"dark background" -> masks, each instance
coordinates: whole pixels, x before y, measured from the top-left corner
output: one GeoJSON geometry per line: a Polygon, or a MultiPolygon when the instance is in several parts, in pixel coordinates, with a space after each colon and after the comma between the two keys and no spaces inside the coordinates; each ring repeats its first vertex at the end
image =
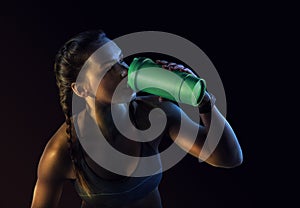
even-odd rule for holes
{"type": "MultiPolygon", "coordinates": [[[[290,178],[290,167],[287,162],[294,157],[294,152],[285,157],[278,148],[279,142],[276,138],[288,135],[280,131],[282,122],[275,110],[273,99],[277,97],[277,107],[282,105],[280,96],[283,92],[283,88],[278,87],[277,77],[280,72],[274,70],[273,65],[280,66],[280,61],[273,54],[281,45],[281,39],[288,40],[280,35],[280,31],[288,31],[288,21],[281,22],[283,16],[293,19],[293,13],[283,5],[241,4],[230,4],[214,5],[173,3],[167,7],[155,2],[141,2],[134,5],[109,2],[113,4],[78,2],[62,3],[55,2],[27,3],[14,3],[2,6],[0,39],[1,47],[1,134],[1,196],[0,207],[29,207],[36,178],[36,169],[45,144],[64,120],[59,103],[53,70],[54,57],[60,46],[72,36],[80,32],[91,29],[103,29],[111,39],[133,32],[152,30],[173,33],[186,38],[201,48],[214,64],[219,73],[224,85],[227,98],[227,118],[236,132],[244,153],[244,164],[233,169],[225,169],[215,168],[199,162],[194,158],[187,156],[173,168],[165,172],[160,190],[164,207],[257,207],[263,205],[284,203],[286,208],[291,201],[289,196],[284,202],[282,193],[289,193],[289,189],[283,188],[290,178]]],[[[59,207],[80,207],[80,200],[70,184],[66,184],[59,207]]]]}

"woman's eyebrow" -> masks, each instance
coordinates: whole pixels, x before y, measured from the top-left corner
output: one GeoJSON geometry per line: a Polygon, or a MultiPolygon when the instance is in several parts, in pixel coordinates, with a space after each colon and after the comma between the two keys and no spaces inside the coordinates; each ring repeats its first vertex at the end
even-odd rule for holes
{"type": "Polygon", "coordinates": [[[113,65],[119,61],[123,59],[123,54],[120,54],[119,57],[117,57],[108,61],[105,61],[102,65],[101,63],[100,67],[107,68],[107,65],[111,65],[112,64],[113,65]]]}
{"type": "Polygon", "coordinates": [[[119,54],[115,56],[108,60],[107,59],[103,62],[100,64],[99,63],[100,67],[101,68],[105,69],[109,67],[110,67],[116,63],[123,59],[123,53],[120,52],[119,54]]]}

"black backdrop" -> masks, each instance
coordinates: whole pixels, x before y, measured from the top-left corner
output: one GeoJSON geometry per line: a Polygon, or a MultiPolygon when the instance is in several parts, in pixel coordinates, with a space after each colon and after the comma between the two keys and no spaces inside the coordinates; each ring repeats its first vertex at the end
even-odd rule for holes
{"type": "MultiPolygon", "coordinates": [[[[262,107],[257,104],[259,88],[264,92],[264,99],[268,99],[273,94],[266,93],[269,87],[263,84],[266,78],[261,60],[266,58],[265,48],[271,44],[268,28],[275,23],[265,15],[267,8],[260,5],[209,5],[173,4],[174,7],[149,2],[134,5],[120,5],[116,1],[113,5],[69,2],[69,4],[45,2],[39,4],[18,3],[2,8],[1,19],[1,98],[1,142],[1,196],[0,207],[29,207],[36,178],[36,170],[39,158],[46,143],[63,121],[63,116],[59,105],[58,94],[53,73],[54,57],[59,47],[74,34],[91,29],[103,29],[111,39],[130,33],[148,30],[164,31],[179,35],[198,45],[208,56],[217,68],[224,85],[228,102],[227,118],[236,132],[244,153],[244,163],[235,169],[221,169],[212,167],[203,163],[199,164],[195,158],[187,156],[173,168],[165,172],[160,188],[164,207],[256,207],[262,204],[268,204],[277,197],[273,197],[265,201],[267,191],[276,189],[280,182],[271,180],[267,169],[271,166],[264,145],[268,143],[270,137],[265,137],[263,129],[269,113],[258,115],[262,107]]],[[[80,200],[70,184],[66,184],[59,207],[79,207],[80,200]]]]}

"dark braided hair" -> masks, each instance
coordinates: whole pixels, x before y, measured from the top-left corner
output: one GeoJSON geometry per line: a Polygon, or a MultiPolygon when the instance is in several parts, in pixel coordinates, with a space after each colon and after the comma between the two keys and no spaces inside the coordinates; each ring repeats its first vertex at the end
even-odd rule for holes
{"type": "Polygon", "coordinates": [[[54,70],[59,91],[60,101],[61,106],[66,119],[67,129],[69,148],[70,155],[75,167],[75,173],[79,183],[89,196],[90,191],[86,181],[84,179],[81,167],[78,164],[79,159],[82,157],[78,150],[78,145],[74,145],[77,138],[72,119],[72,100],[73,92],[71,86],[72,83],[76,82],[77,77],[81,69],[85,62],[92,54],[94,52],[106,42],[107,40],[105,33],[101,30],[92,30],[90,31],[82,32],[72,38],[63,45],[58,52],[55,58],[54,70]]]}

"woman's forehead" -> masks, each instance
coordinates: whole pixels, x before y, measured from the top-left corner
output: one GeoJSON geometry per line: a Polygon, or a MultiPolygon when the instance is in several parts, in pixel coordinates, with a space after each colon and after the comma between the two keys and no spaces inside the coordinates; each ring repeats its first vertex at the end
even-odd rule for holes
{"type": "Polygon", "coordinates": [[[83,66],[77,78],[77,81],[80,81],[85,80],[86,77],[95,78],[99,78],[98,75],[100,74],[104,75],[109,67],[116,63],[122,56],[122,52],[120,48],[113,42],[109,41],[94,52],[88,59],[83,66]]]}
{"type": "Polygon", "coordinates": [[[89,57],[88,62],[93,65],[98,65],[98,67],[102,68],[106,68],[106,66],[110,64],[119,60],[122,55],[122,51],[121,50],[113,41],[110,41],[106,43],[98,49],[89,57]]]}

